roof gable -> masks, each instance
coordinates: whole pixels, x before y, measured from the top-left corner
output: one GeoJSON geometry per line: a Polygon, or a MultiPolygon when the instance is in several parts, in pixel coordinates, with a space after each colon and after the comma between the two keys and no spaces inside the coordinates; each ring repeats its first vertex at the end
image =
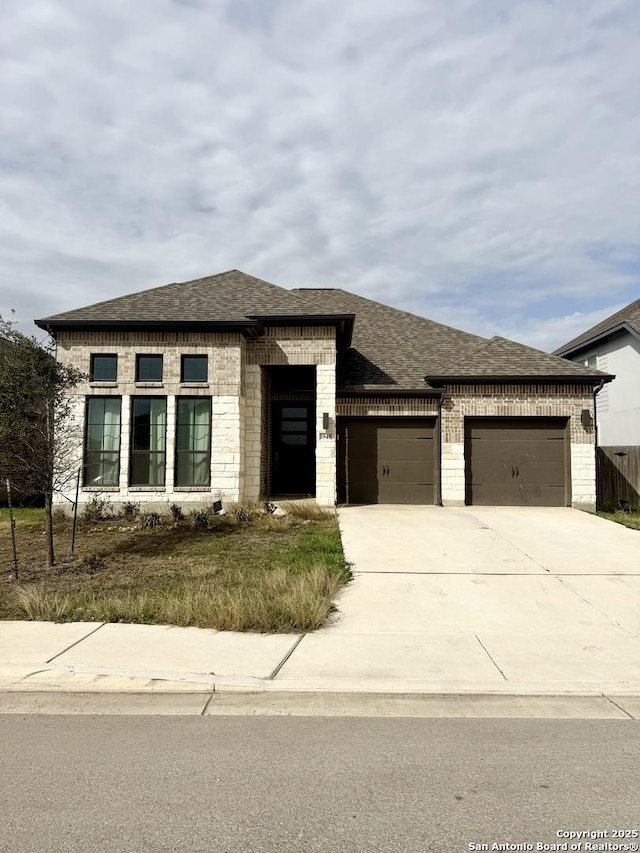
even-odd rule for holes
{"type": "Polygon", "coordinates": [[[623,308],[555,350],[554,354],[560,356],[568,356],[587,347],[593,342],[607,335],[627,331],[640,337],[640,299],[638,299],[623,308]]]}

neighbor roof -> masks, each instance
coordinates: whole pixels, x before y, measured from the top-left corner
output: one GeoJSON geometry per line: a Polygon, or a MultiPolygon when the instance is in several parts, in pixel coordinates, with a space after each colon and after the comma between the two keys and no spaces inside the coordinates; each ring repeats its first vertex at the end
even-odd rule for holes
{"type": "Polygon", "coordinates": [[[594,326],[562,346],[555,350],[555,354],[561,356],[567,356],[588,346],[593,342],[607,336],[623,331],[628,331],[640,338],[640,299],[638,299],[594,326]]]}
{"type": "Polygon", "coordinates": [[[323,288],[287,290],[236,270],[182,283],[175,283],[106,301],[35,321],[38,325],[52,330],[131,327],[203,325],[226,327],[253,328],[258,335],[263,324],[278,322],[278,318],[288,321],[351,323],[355,316],[352,338],[344,334],[338,356],[337,378],[340,391],[429,391],[428,380],[435,384],[457,380],[554,379],[593,382],[605,376],[599,372],[502,338],[486,339],[339,289],[323,288]]]}

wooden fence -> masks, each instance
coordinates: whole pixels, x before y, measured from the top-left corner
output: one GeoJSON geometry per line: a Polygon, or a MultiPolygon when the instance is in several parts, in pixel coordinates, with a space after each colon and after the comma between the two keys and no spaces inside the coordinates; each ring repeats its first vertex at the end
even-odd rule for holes
{"type": "Polygon", "coordinates": [[[628,506],[640,509],[640,446],[609,446],[597,448],[597,479],[598,505],[604,508],[615,506],[622,508],[628,506]]]}

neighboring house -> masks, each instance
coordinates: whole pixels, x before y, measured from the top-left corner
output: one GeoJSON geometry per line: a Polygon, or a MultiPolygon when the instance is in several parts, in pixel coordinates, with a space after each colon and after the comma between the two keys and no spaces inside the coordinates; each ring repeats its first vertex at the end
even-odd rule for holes
{"type": "Polygon", "coordinates": [[[640,446],[640,298],[624,308],[557,349],[555,354],[577,363],[615,375],[615,380],[602,388],[596,399],[598,442],[601,446],[640,446]]]}
{"type": "Polygon", "coordinates": [[[595,507],[593,391],[604,376],[597,371],[499,337],[484,339],[337,289],[285,289],[234,270],[198,280],[167,285],[35,321],[56,336],[58,357],[77,366],[91,378],[76,390],[77,416],[86,431],[81,502],[96,492],[111,493],[114,506],[126,501],[185,504],[220,498],[237,502],[308,495],[324,506],[340,503],[489,504],[595,507]]]}

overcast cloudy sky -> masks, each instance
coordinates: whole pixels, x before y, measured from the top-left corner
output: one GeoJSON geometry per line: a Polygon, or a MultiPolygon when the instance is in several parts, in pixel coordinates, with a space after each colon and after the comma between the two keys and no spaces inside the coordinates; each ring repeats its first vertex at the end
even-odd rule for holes
{"type": "Polygon", "coordinates": [[[15,308],[24,329],[37,317],[149,287],[237,268],[285,286],[338,286],[483,335],[502,334],[544,348],[553,348],[640,295],[640,3],[630,0],[96,0],[8,0],[0,29],[0,314],[15,308]]]}

